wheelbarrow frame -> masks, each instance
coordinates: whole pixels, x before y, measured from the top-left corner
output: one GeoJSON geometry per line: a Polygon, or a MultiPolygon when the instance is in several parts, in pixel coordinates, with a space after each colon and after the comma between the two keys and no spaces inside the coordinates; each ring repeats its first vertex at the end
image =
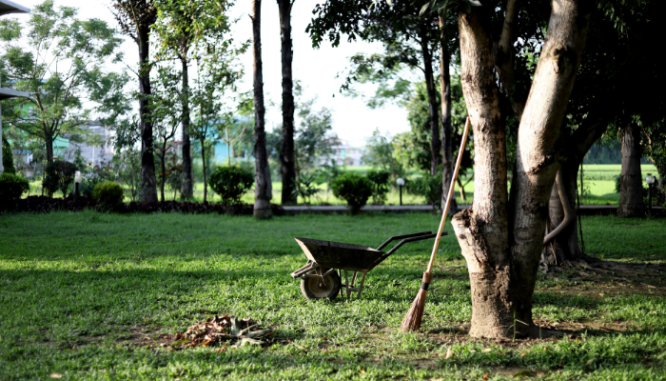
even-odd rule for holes
{"type": "MultiPolygon", "coordinates": [[[[315,278],[325,282],[325,278],[337,271],[340,281],[346,292],[346,298],[349,300],[352,293],[356,292],[356,297],[360,299],[367,273],[389,257],[404,244],[434,238],[436,234],[429,231],[395,236],[390,237],[376,249],[370,247],[329,241],[323,241],[297,237],[295,239],[308,259],[308,263],[291,274],[292,278],[310,279],[315,278]],[[380,251],[392,242],[398,239],[402,240],[385,253],[380,251]],[[358,259],[358,253],[376,253],[374,257],[370,255],[358,259]],[[360,283],[357,288],[356,286],[359,272],[363,274],[360,283]],[[317,262],[316,256],[320,257],[322,264],[317,262]],[[344,283],[341,282],[344,269],[344,283]],[[350,270],[352,273],[350,282],[349,275],[350,270]],[[354,253],[357,257],[354,262],[354,253]]],[[[442,236],[446,236],[448,232],[442,232],[442,236]]]]}

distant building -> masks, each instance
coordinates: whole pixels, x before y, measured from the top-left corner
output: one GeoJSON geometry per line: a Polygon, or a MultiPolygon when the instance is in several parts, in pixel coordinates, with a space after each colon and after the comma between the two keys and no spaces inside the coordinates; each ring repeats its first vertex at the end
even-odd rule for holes
{"type": "Polygon", "coordinates": [[[323,164],[330,163],[330,160],[334,160],[337,165],[352,166],[363,166],[362,157],[364,153],[364,148],[351,145],[350,141],[337,138],[332,138],[333,154],[328,158],[320,163],[318,164],[323,164]]]}
{"type": "Polygon", "coordinates": [[[80,150],[80,154],[88,165],[93,167],[108,164],[115,154],[112,146],[110,142],[112,136],[112,132],[95,121],[91,121],[88,125],[81,126],[81,129],[92,137],[94,137],[101,143],[98,145],[90,145],[87,143],[79,143],[64,139],[56,146],[54,142],[54,155],[59,159],[65,160],[70,162],[74,162],[78,150],[80,150]]]}

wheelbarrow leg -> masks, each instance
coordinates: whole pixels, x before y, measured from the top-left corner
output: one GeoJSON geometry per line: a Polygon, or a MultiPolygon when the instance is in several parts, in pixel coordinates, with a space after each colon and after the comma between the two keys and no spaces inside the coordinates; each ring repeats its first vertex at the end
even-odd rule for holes
{"type": "Polygon", "coordinates": [[[363,272],[363,274],[360,285],[358,290],[357,297],[358,298],[360,298],[366,276],[367,272],[363,272]]]}

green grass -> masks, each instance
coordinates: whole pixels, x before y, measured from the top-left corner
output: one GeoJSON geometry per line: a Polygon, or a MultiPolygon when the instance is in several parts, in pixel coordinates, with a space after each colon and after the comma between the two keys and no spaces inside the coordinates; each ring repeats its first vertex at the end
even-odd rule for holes
{"type": "MultiPolygon", "coordinates": [[[[0,215],[0,380],[46,380],[53,372],[68,380],[94,380],[345,379],[479,379],[488,373],[490,379],[508,379],[521,369],[544,372],[540,379],[559,380],[662,380],[666,370],[666,300],[663,279],[642,277],[621,288],[613,277],[595,283],[577,272],[557,273],[555,277],[542,275],[535,296],[534,318],[550,324],[621,324],[627,331],[591,329],[572,339],[533,341],[503,345],[481,340],[467,340],[462,330],[471,317],[468,275],[454,238],[444,238],[437,262],[436,278],[429,293],[422,334],[400,334],[395,331],[417,292],[432,242],[421,242],[406,246],[370,273],[361,300],[306,301],[289,273],[306,262],[292,237],[299,236],[378,246],[388,235],[437,229],[437,217],[428,214],[337,216],[309,215],[256,221],[249,217],[166,214],[144,215],[109,215],[89,211],[80,213],[0,215]],[[290,339],[289,344],[265,348],[245,347],[218,352],[218,348],[171,351],[154,344],[164,335],[182,332],[191,324],[217,313],[255,318],[261,326],[273,328],[277,336],[290,339]],[[453,348],[454,358],[444,359],[448,348],[453,348]]],[[[592,255],[622,261],[639,260],[664,261],[665,220],[627,220],[610,217],[587,217],[583,219],[586,247],[592,255]]]]}

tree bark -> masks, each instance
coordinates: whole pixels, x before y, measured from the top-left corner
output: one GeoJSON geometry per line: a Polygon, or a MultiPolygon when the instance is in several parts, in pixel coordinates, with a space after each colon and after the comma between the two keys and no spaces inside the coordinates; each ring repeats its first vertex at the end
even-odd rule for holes
{"type": "Polygon", "coordinates": [[[484,7],[475,7],[470,14],[460,13],[459,18],[463,89],[475,136],[475,195],[472,207],[454,216],[453,226],[467,264],[471,283],[472,305],[472,322],[470,336],[492,338],[529,335],[532,327],[532,300],[548,211],[548,201],[560,164],[558,160],[558,137],[584,45],[591,8],[586,4],[581,10],[575,0],[554,0],[545,42],[519,127],[517,161],[511,192],[511,203],[507,202],[507,183],[504,118],[501,114],[499,92],[495,83],[493,58],[488,30],[489,18],[484,7]]]}
{"type": "MultiPolygon", "coordinates": [[[[577,180],[580,166],[584,157],[592,146],[601,136],[606,131],[610,114],[605,111],[605,104],[597,105],[597,109],[589,113],[584,123],[571,136],[570,141],[573,142],[566,153],[566,160],[560,169],[560,174],[565,192],[565,198],[569,205],[571,222],[549,242],[544,245],[541,257],[540,266],[547,272],[550,267],[561,266],[573,266],[595,260],[581,250],[577,233],[578,229],[576,202],[577,189],[577,180]]],[[[565,215],[564,205],[556,184],[554,184],[549,203],[549,215],[547,225],[547,232],[551,232],[563,223],[565,215]]]]}
{"type": "Polygon", "coordinates": [[[45,137],[46,158],[46,159],[48,163],[49,163],[53,162],[54,158],[54,151],[53,146],[54,140],[51,136],[47,135],[45,137]]]}
{"type": "Polygon", "coordinates": [[[502,337],[507,335],[513,322],[514,301],[512,297],[509,254],[507,202],[506,138],[504,120],[501,114],[499,95],[493,74],[493,62],[490,37],[478,10],[473,10],[471,14],[460,13],[459,18],[460,49],[462,64],[461,80],[464,94],[475,137],[475,180],[474,200],[471,207],[454,216],[452,222],[467,265],[471,283],[472,309],[472,324],[470,335],[474,337],[502,337]]]}
{"type": "Polygon", "coordinates": [[[622,159],[620,200],[617,212],[617,217],[643,217],[645,214],[645,206],[643,202],[642,187],[642,178],[640,162],[642,156],[640,144],[640,129],[635,123],[631,122],[622,130],[622,159]]]}
{"type": "Polygon", "coordinates": [[[265,111],[263,85],[263,67],[261,45],[261,0],[253,0],[253,14],[252,18],[253,30],[253,46],[254,64],[253,68],[254,80],[255,124],[254,132],[255,142],[254,148],[255,156],[255,200],[253,213],[255,218],[262,219],[266,219],[272,216],[270,201],[272,197],[272,186],[266,146],[265,121],[265,111]]]}
{"type": "Polygon", "coordinates": [[[436,176],[440,162],[440,153],[441,145],[438,118],[438,107],[437,103],[433,69],[432,66],[432,54],[430,50],[430,40],[427,34],[427,26],[425,23],[421,26],[420,41],[423,61],[426,86],[429,108],[429,121],[431,132],[431,175],[436,176]]]}
{"type": "Polygon", "coordinates": [[[277,0],[280,17],[281,39],[282,81],[282,112],[283,116],[282,135],[282,139],[280,151],[280,158],[282,181],[282,191],[281,200],[283,205],[296,204],[297,200],[295,193],[295,174],[294,135],[294,104],[293,89],[292,66],[293,55],[291,33],[291,16],[292,0],[277,0]]]}
{"type": "MultiPolygon", "coordinates": [[[[445,26],[445,19],[441,14],[438,18],[441,33],[440,38],[440,89],[441,111],[441,138],[442,160],[442,205],[446,205],[446,196],[452,183],[453,169],[453,150],[451,118],[451,102],[450,71],[449,67],[450,61],[450,54],[448,47],[444,30],[445,26]]],[[[454,215],[457,211],[457,204],[454,196],[450,206],[449,214],[454,215]]],[[[461,187],[461,195],[465,192],[461,187]]]]}
{"type": "Polygon", "coordinates": [[[137,26],[138,35],[139,57],[140,70],[139,71],[139,88],[141,96],[139,102],[139,111],[141,118],[141,161],[142,165],[141,174],[142,181],[141,186],[141,202],[158,202],[155,171],[153,126],[151,120],[150,100],[151,92],[150,74],[151,68],[149,52],[149,40],[150,26],[143,24],[137,26]]]}
{"type": "Polygon", "coordinates": [[[207,180],[206,167],[205,146],[205,139],[200,139],[201,146],[202,168],[203,177],[204,191],[203,203],[207,203],[207,180]]]}
{"type": "Polygon", "coordinates": [[[573,0],[554,0],[546,39],[522,116],[518,133],[518,148],[510,208],[512,215],[511,232],[512,260],[514,267],[517,293],[519,297],[515,315],[527,324],[532,325],[532,298],[547,219],[548,202],[560,163],[558,141],[561,128],[585,44],[592,5],[587,2],[580,2],[573,0]]]}
{"type": "Polygon", "coordinates": [[[165,200],[165,192],[164,194],[166,171],[165,159],[166,153],[166,148],[163,144],[162,151],[160,154],[160,159],[161,163],[160,164],[161,174],[160,189],[161,201],[164,202],[165,200]]]}
{"type": "Polygon", "coordinates": [[[190,117],[189,100],[189,80],[188,69],[187,52],[184,53],[186,54],[181,57],[182,69],[182,89],[183,93],[182,104],[182,119],[181,123],[182,133],[182,176],[181,197],[184,199],[191,199],[193,196],[192,160],[191,151],[191,142],[189,134],[190,117]]]}

